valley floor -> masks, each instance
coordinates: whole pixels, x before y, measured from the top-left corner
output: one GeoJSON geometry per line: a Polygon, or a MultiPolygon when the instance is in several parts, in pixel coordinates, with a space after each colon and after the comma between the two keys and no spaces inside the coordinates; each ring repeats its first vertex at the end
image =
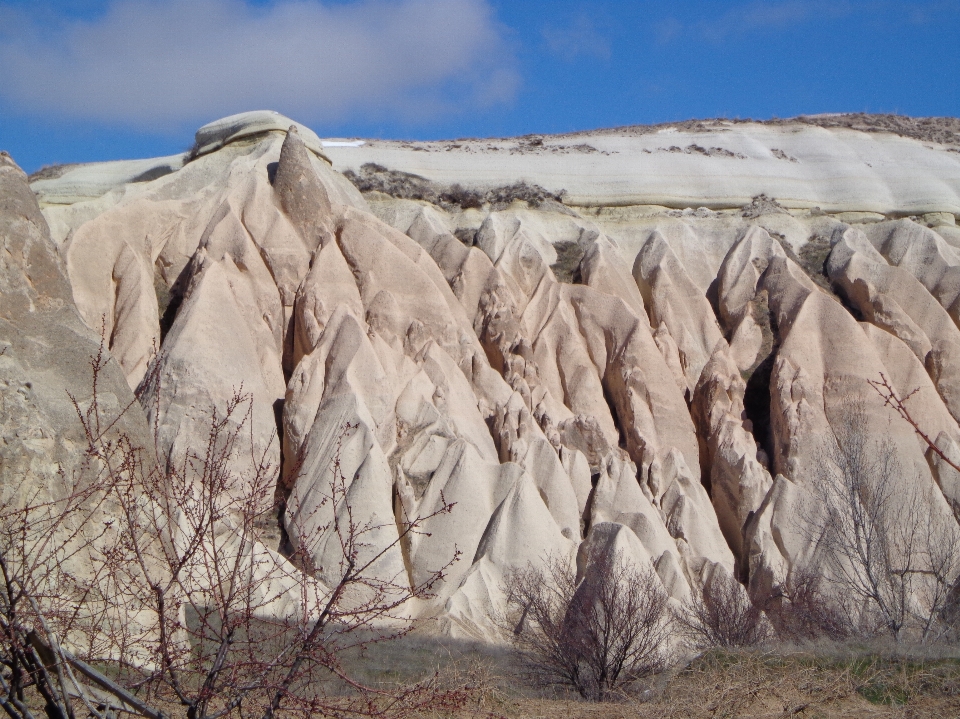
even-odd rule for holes
{"type": "Polygon", "coordinates": [[[510,719],[534,719],[560,717],[564,719],[672,719],[708,717],[819,717],[825,719],[837,717],[960,717],[960,662],[957,658],[928,660],[883,658],[864,655],[843,658],[831,654],[709,653],[694,660],[687,666],[653,682],[650,688],[616,701],[590,703],[575,699],[520,696],[506,689],[507,679],[494,679],[477,704],[458,714],[458,718],[495,716],[510,719]]]}

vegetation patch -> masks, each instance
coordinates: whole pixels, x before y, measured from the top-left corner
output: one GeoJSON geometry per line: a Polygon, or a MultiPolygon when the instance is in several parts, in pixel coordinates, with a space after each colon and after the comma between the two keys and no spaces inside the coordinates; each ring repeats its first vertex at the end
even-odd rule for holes
{"type": "Polygon", "coordinates": [[[423,200],[436,203],[438,199],[438,194],[434,185],[427,179],[417,175],[394,170],[389,170],[384,166],[374,163],[367,163],[362,166],[359,174],[347,169],[343,174],[362,192],[380,192],[399,199],[423,200]]]}
{"type": "Polygon", "coordinates": [[[827,274],[826,267],[826,262],[832,250],[829,239],[819,235],[813,235],[797,254],[782,234],[771,232],[770,236],[780,244],[788,258],[801,267],[811,280],[829,294],[835,296],[843,303],[843,298],[837,294],[827,274]]]}
{"type": "Polygon", "coordinates": [[[390,169],[375,163],[367,163],[361,166],[359,173],[347,169],[343,174],[362,192],[379,192],[395,198],[425,201],[449,210],[489,207],[493,210],[503,209],[519,199],[536,208],[554,203],[562,206],[564,191],[553,193],[538,185],[521,181],[509,185],[483,190],[456,184],[445,186],[418,175],[390,169]]]}
{"type": "Polygon", "coordinates": [[[468,247],[476,244],[476,237],[478,230],[471,228],[457,228],[453,233],[455,237],[468,247]]]}
{"type": "Polygon", "coordinates": [[[58,179],[69,171],[88,163],[68,163],[49,165],[43,167],[28,176],[28,183],[33,183],[42,180],[51,180],[58,179]]]}
{"type": "Polygon", "coordinates": [[[646,135],[670,128],[685,132],[702,133],[733,125],[754,123],[775,126],[804,125],[833,129],[844,128],[869,133],[888,133],[924,141],[950,145],[960,145],[960,117],[926,117],[918,118],[894,114],[839,113],[758,120],[747,118],[725,118],[699,119],[650,125],[635,125],[574,133],[569,136],[593,134],[612,135],[646,135]]]}
{"type": "Polygon", "coordinates": [[[564,241],[553,244],[557,254],[557,261],[551,267],[558,281],[568,283],[580,283],[579,267],[585,252],[577,242],[564,241]]]}
{"type": "Polygon", "coordinates": [[[764,215],[775,214],[788,214],[787,210],[774,199],[762,194],[753,197],[751,203],[742,208],[742,216],[747,219],[755,219],[764,215]]]}
{"type": "Polygon", "coordinates": [[[799,263],[817,284],[829,290],[831,286],[827,275],[826,264],[832,249],[829,239],[820,235],[813,235],[799,251],[799,263]]]}

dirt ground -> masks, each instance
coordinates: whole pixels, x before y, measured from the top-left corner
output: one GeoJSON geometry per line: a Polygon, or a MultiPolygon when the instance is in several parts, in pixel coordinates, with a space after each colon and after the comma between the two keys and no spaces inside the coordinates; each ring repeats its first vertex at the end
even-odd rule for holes
{"type": "Polygon", "coordinates": [[[700,707],[685,705],[667,707],[656,704],[643,705],[620,703],[591,704],[552,700],[521,700],[499,708],[493,715],[513,719],[645,719],[676,717],[720,717],[760,719],[792,717],[815,717],[819,719],[856,719],[919,718],[944,719],[960,717],[960,703],[928,700],[913,703],[909,706],[875,706],[861,698],[825,703],[803,703],[792,706],[778,707],[776,701],[763,703],[755,702],[747,708],[708,705],[700,707]]]}
{"type": "Polygon", "coordinates": [[[645,690],[643,686],[605,703],[590,703],[571,698],[540,698],[512,693],[502,677],[483,679],[475,702],[458,714],[458,719],[482,717],[512,719],[669,719],[732,717],[759,718],[803,717],[829,719],[844,717],[865,718],[960,718],[960,659],[917,660],[883,658],[864,656],[832,657],[819,654],[717,653],[702,656],[685,667],[652,681],[645,690]]]}

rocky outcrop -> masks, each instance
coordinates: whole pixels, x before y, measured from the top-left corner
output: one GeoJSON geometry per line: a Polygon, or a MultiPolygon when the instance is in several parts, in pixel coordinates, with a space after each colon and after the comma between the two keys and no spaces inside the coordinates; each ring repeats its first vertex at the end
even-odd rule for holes
{"type": "MultiPolygon", "coordinates": [[[[728,120],[599,130],[562,135],[539,135],[534,138],[494,138],[412,143],[404,141],[373,140],[358,148],[323,148],[336,167],[359,172],[365,163],[376,163],[444,185],[469,182],[493,186],[509,186],[519,182],[534,183],[555,194],[562,191],[565,205],[610,210],[649,205],[686,211],[741,209],[761,194],[774,199],[781,208],[823,211],[833,213],[853,212],[901,216],[960,212],[960,171],[949,147],[898,134],[853,131],[844,127],[841,116],[835,126],[817,126],[820,117],[768,124],[728,120]]],[[[789,214],[773,214],[754,219],[781,218],[791,221],[789,214]]],[[[782,227],[770,227],[785,234],[782,227]]]]}
{"type": "MultiPolygon", "coordinates": [[[[0,290],[3,300],[0,309],[0,352],[3,441],[0,445],[4,499],[10,499],[19,482],[29,478],[46,492],[56,493],[62,471],[68,475],[82,468],[87,444],[71,396],[83,407],[89,406],[93,390],[93,362],[100,349],[99,326],[89,327],[83,321],[72,296],[67,270],[52,240],[37,201],[27,182],[27,177],[5,152],[0,155],[0,290]]],[[[135,401],[118,362],[108,358],[98,378],[98,400],[106,412],[116,413],[135,401]]],[[[138,411],[125,413],[116,429],[144,447],[150,447],[148,428],[144,416],[138,411]]]]}
{"type": "MultiPolygon", "coordinates": [[[[75,650],[75,639],[105,622],[96,605],[110,589],[99,585],[92,558],[109,548],[114,538],[106,531],[121,515],[114,502],[105,502],[102,484],[110,484],[98,455],[89,452],[91,436],[101,445],[142,447],[141,460],[148,466],[151,460],[150,431],[117,361],[102,353],[99,331],[85,325],[73,299],[66,270],[24,174],[6,153],[0,153],[0,527],[6,582],[21,582],[16,591],[30,592],[31,601],[68,603],[74,632],[60,635],[75,650]],[[69,506],[71,510],[60,520],[57,509],[69,506]],[[54,548],[66,546],[70,550],[58,553],[54,548]],[[89,426],[82,425],[81,412],[89,426]]],[[[104,641],[102,651],[117,651],[117,647],[104,641]]],[[[135,609],[131,609],[130,622],[135,622],[135,609]]]]}
{"type": "MultiPolygon", "coordinates": [[[[134,182],[112,164],[38,181],[51,238],[19,174],[6,191],[29,221],[11,220],[2,313],[11,338],[25,327],[74,358],[104,329],[116,397],[137,391],[163,461],[182,466],[212,416],[241,395],[250,407],[230,463],[237,498],[250,494],[252,477],[277,489],[261,508],[283,524],[283,551],[295,551],[321,581],[334,581],[346,557],[339,530],[353,522],[364,534],[352,560],[373,562],[370,575],[383,586],[415,586],[445,567],[430,599],[406,605],[403,611],[443,632],[491,640],[508,572],[549,558],[582,566],[591,552],[622,552],[627,561],[652,568],[671,600],[682,602],[719,576],[736,575],[758,599],[768,597],[793,575],[818,566],[816,542],[802,525],[810,511],[817,468],[838,440],[851,404],[862,408],[870,437],[895,451],[903,469],[923,491],[930,523],[956,523],[960,494],[955,473],[884,406],[869,382],[882,374],[910,401],[916,418],[949,457],[960,447],[960,350],[955,273],[960,261],[947,220],[856,223],[877,217],[800,209],[824,187],[791,185],[812,128],[789,153],[788,173],[778,180],[805,197],[792,203],[717,193],[707,207],[606,206],[611,190],[599,180],[595,206],[544,200],[516,190],[478,194],[497,202],[431,202],[357,192],[322,156],[323,143],[310,130],[274,113],[251,113],[215,122],[198,132],[195,150],[166,172],[134,182]],[[434,515],[424,532],[404,532],[418,518],[434,515]]],[[[83,364],[50,364],[33,340],[9,339],[1,367],[15,367],[4,395],[4,427],[23,459],[61,440],[17,435],[13,419],[36,390],[30,371],[53,372],[61,386],[83,382],[83,364]]],[[[952,211],[949,198],[896,186],[896,203],[952,211]]],[[[407,152],[373,141],[357,152],[384,162],[407,152]]],[[[66,426],[63,408],[54,402],[27,423],[66,426]]],[[[702,162],[751,162],[759,143],[729,156],[715,153],[702,162]]],[[[847,210],[863,199],[852,189],[833,204],[847,210]]],[[[263,557],[282,563],[274,548],[256,547],[263,557]]],[[[441,167],[427,143],[424,163],[441,167]]],[[[899,148],[922,165],[924,152],[899,148]]]]}

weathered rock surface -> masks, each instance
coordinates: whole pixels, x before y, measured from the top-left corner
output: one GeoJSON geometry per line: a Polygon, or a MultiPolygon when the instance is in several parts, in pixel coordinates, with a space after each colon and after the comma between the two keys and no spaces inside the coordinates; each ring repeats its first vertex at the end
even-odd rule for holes
{"type": "MultiPolygon", "coordinates": [[[[107,355],[93,380],[101,345],[99,332],[85,325],[73,299],[66,271],[25,175],[6,153],[0,153],[0,514],[2,518],[4,569],[8,581],[22,580],[39,600],[50,595],[68,602],[82,602],[78,586],[88,585],[87,592],[96,600],[98,588],[91,558],[111,542],[102,529],[117,519],[119,510],[111,503],[103,503],[97,487],[103,480],[100,463],[88,453],[88,437],[77,411],[84,412],[96,433],[96,414],[116,423],[102,428],[104,442],[115,443],[125,438],[144,449],[144,462],[150,462],[150,430],[118,363],[107,355]],[[73,506],[77,508],[64,521],[51,522],[46,507],[73,506]],[[70,552],[56,554],[47,547],[63,546],[73,542],[70,552]]],[[[86,632],[102,620],[77,605],[74,626],[86,632]]]]}
{"type": "MultiPolygon", "coordinates": [[[[682,601],[721,574],[736,575],[757,596],[766,596],[793,574],[817,566],[814,542],[804,528],[817,467],[840,431],[850,405],[862,406],[871,438],[895,450],[902,468],[923,490],[931,523],[956,523],[960,492],[956,474],[885,407],[869,381],[884,375],[910,401],[918,422],[950,457],[960,451],[960,264],[953,212],[960,212],[960,166],[953,155],[899,136],[867,141],[856,131],[804,127],[794,132],[745,125],[689,134],[690,144],[712,151],[672,152],[681,132],[589,136],[590,151],[551,137],[536,145],[470,141],[438,153],[439,143],[415,143],[421,153],[393,143],[328,148],[309,130],[273,113],[245,113],[200,128],[194,152],[177,162],[144,162],[141,175],[112,163],[79,168],[34,182],[53,234],[49,240],[20,176],[6,193],[30,207],[32,221],[5,232],[16,245],[4,266],[3,332],[91,338],[105,327],[118,397],[137,388],[164,459],[182,463],[210,417],[241,391],[250,401],[249,421],[232,465],[240,497],[257,470],[276,485],[287,549],[300,549],[323,581],[333,580],[344,557],[336,528],[355,520],[365,527],[359,560],[377,558],[370,571],[379,582],[416,585],[447,566],[431,600],[407,607],[408,614],[452,634],[491,640],[507,572],[553,557],[572,565],[595,551],[622,552],[628,561],[651,567],[672,600],[682,601]],[[572,195],[562,204],[507,187],[492,204],[444,204],[359,192],[320,155],[322,148],[342,170],[370,162],[474,187],[523,178],[572,195]],[[399,538],[409,523],[453,503],[421,532],[399,538]],[[864,157],[877,155],[877,168],[896,159],[900,174],[863,170],[864,157]],[[347,497],[352,517],[334,515],[333,492],[347,497]],[[907,211],[931,213],[922,219],[876,220],[907,211]]],[[[29,371],[82,373],[17,339],[0,363],[16,369],[4,391],[4,421],[19,412],[29,371]]],[[[7,461],[21,463],[58,438],[30,438],[7,461]]],[[[68,420],[49,409],[51,427],[68,420]]]]}
{"type": "MultiPolygon", "coordinates": [[[[0,388],[0,500],[5,512],[21,509],[25,503],[64,502],[73,491],[87,503],[56,530],[75,541],[78,534],[87,541],[58,567],[80,586],[96,580],[92,558],[117,539],[102,529],[119,523],[121,509],[112,498],[105,502],[93,489],[104,479],[99,462],[87,453],[89,439],[76,412],[83,411],[95,432],[98,414],[103,426],[102,442],[137,448],[143,472],[128,474],[130,481],[144,481],[156,459],[155,450],[167,451],[188,481],[195,481],[200,470],[193,463],[210,431],[209,407],[222,401],[231,389],[221,371],[225,352],[235,359],[243,338],[234,333],[232,288],[247,296],[243,286],[230,287],[238,271],[233,263],[197,273],[197,288],[178,316],[176,334],[185,338],[168,346],[194,349],[194,354],[175,353],[161,361],[163,395],[152,385],[150,400],[156,399],[165,411],[158,417],[144,413],[132,390],[153,356],[132,354],[130,350],[151,341],[159,344],[153,258],[138,256],[122,240],[124,228],[138,232],[158,218],[125,208],[94,229],[109,238],[111,228],[120,230],[117,243],[86,248],[85,263],[63,262],[25,175],[4,152],[0,156],[0,388]],[[96,316],[94,309],[76,305],[68,276],[72,266],[78,301],[103,301],[96,291],[106,287],[105,326],[83,318],[96,316]],[[108,347],[94,383],[95,359],[101,351],[101,332],[108,347]],[[95,388],[98,411],[89,415],[95,388]],[[79,516],[87,519],[83,527],[73,524],[79,516]],[[88,261],[99,252],[102,264],[88,261]],[[147,422],[158,419],[157,432],[147,422]]],[[[228,518],[216,528],[219,560],[236,562],[256,578],[260,614],[287,615],[302,609],[298,571],[281,555],[259,543],[240,543],[237,528],[228,518]]],[[[161,511],[144,498],[140,499],[141,526],[148,534],[165,527],[165,540],[177,541],[183,516],[153,523],[161,511]]],[[[170,568],[151,554],[146,560],[155,580],[169,575],[170,568]]],[[[260,367],[240,364],[237,385],[255,379],[260,367]]],[[[100,643],[100,650],[115,651],[106,635],[84,634],[100,643]]],[[[75,583],[50,588],[70,602],[75,583]]],[[[276,426],[268,403],[268,434],[276,447],[276,426]]],[[[262,396],[253,393],[254,424],[264,405],[262,396]]],[[[246,338],[250,356],[256,358],[259,338],[246,338]]],[[[213,578],[201,577],[197,592],[209,591],[213,578]]],[[[230,487],[239,500],[249,495],[249,487],[230,487]]],[[[124,620],[136,626],[135,607],[124,620]]],[[[283,394],[282,374],[274,391],[283,394]]],[[[122,457],[114,455],[115,472],[122,457]]],[[[97,613],[92,621],[105,621],[97,613]]]]}
{"type": "MultiPolygon", "coordinates": [[[[59,472],[71,473],[81,469],[87,444],[70,394],[75,397],[82,408],[88,406],[93,393],[93,362],[100,348],[99,329],[86,326],[71,295],[67,272],[25,175],[5,152],[0,155],[0,288],[0,365],[2,369],[0,417],[4,434],[0,447],[0,489],[8,500],[12,492],[29,490],[17,485],[28,476],[54,496],[60,484],[59,472]]],[[[98,398],[105,413],[116,413],[135,401],[118,363],[109,358],[99,377],[98,398]]],[[[142,413],[135,411],[126,413],[117,428],[143,447],[150,447],[148,427],[142,413]]]]}
{"type": "Polygon", "coordinates": [[[565,189],[564,201],[568,205],[617,208],[625,206],[652,205],[674,208],[740,208],[764,192],[788,208],[810,209],[816,207],[828,212],[895,213],[902,215],[960,211],[960,164],[955,153],[945,152],[942,146],[903,136],[813,126],[809,123],[782,126],[719,120],[690,129],[679,126],[625,128],[530,138],[465,140],[413,143],[372,139],[360,148],[324,148],[337,168],[356,170],[368,162],[415,174],[446,185],[471,180],[480,186],[507,186],[519,181],[533,182],[555,193],[565,189]]]}

